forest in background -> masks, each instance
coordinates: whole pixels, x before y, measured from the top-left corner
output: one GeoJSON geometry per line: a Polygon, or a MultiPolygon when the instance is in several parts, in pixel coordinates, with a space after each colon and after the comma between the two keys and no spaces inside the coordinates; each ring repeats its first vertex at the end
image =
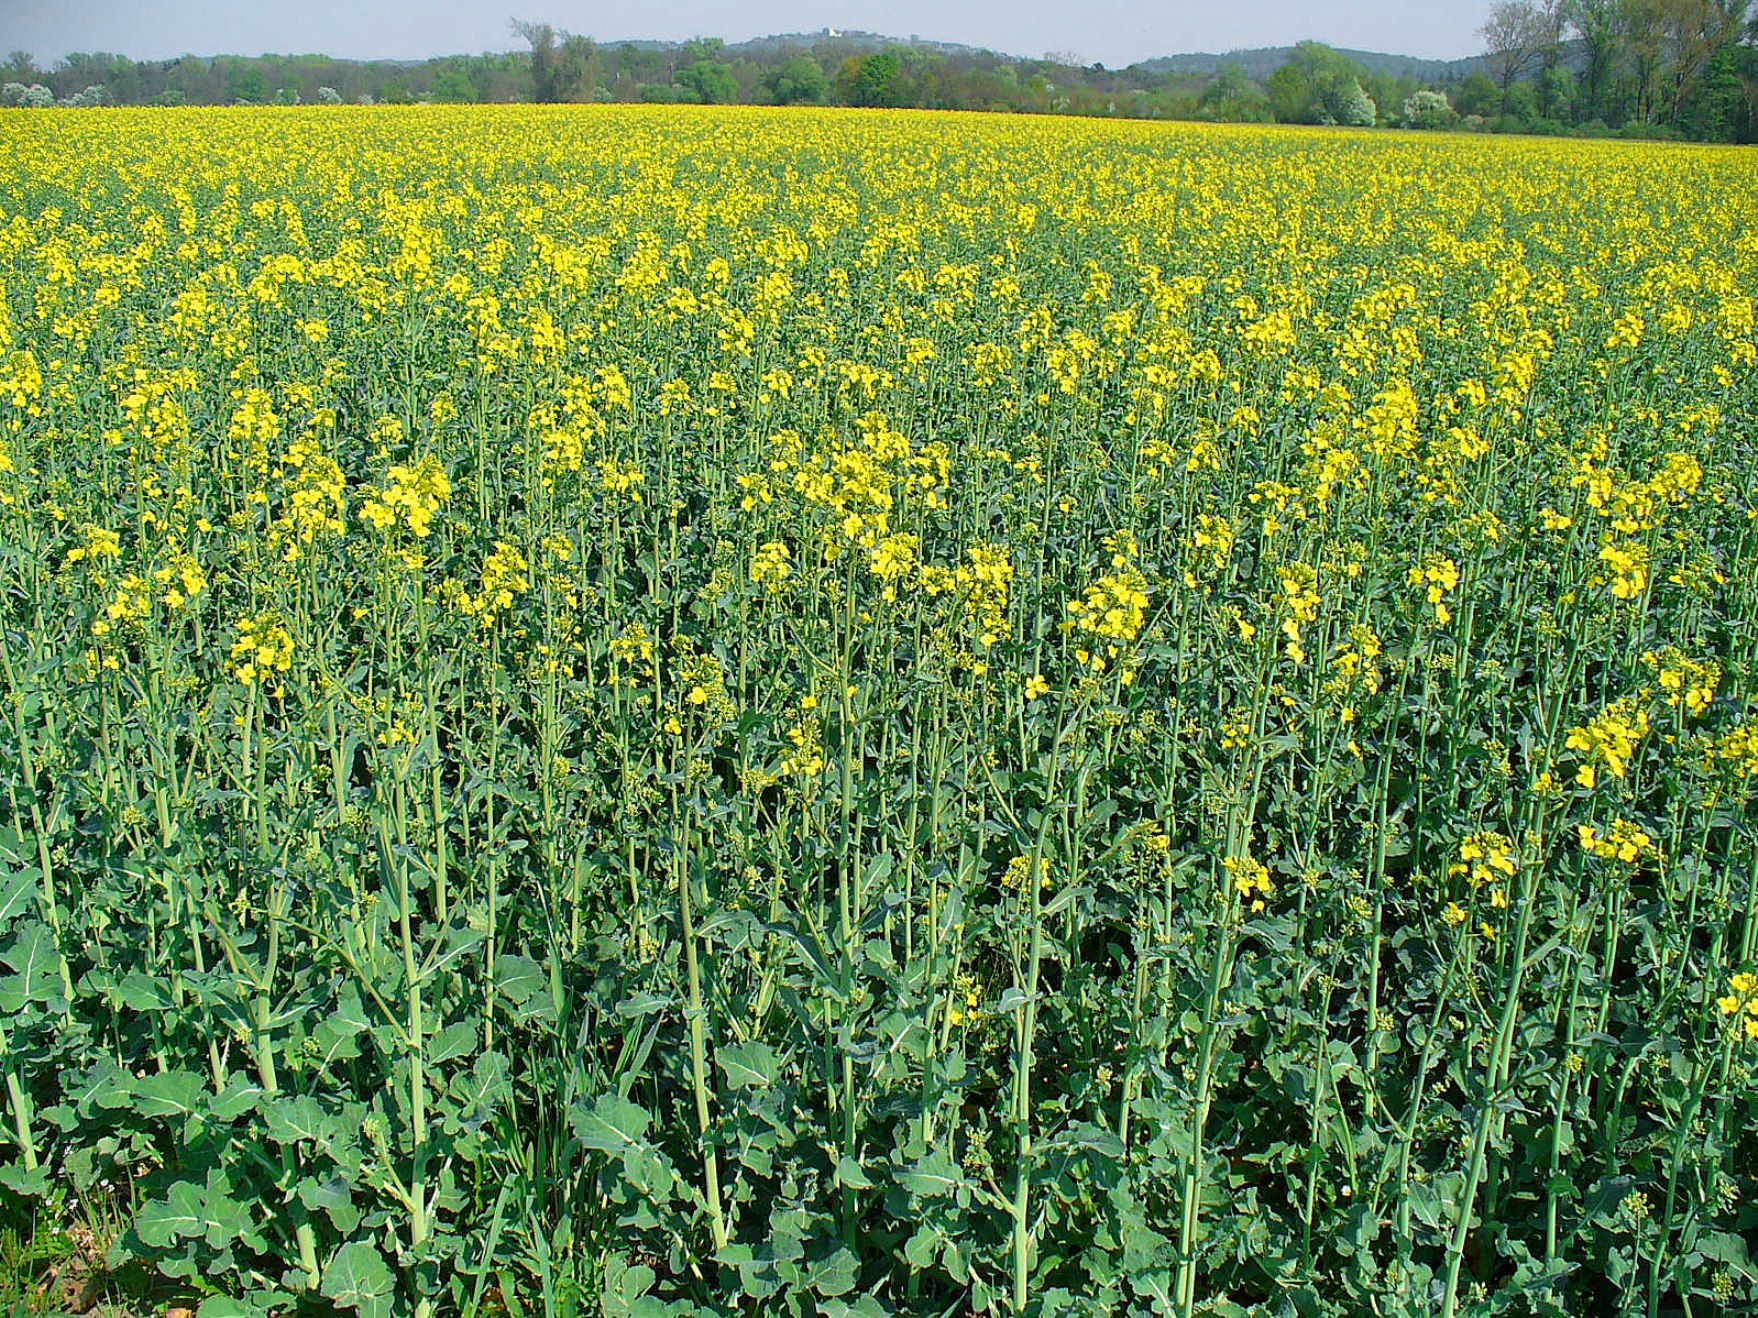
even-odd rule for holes
{"type": "Polygon", "coordinates": [[[18,106],[470,102],[645,102],[906,107],[1166,119],[1327,124],[1753,142],[1758,139],[1758,23],[1748,0],[1502,0],[1481,29],[1482,54],[1449,62],[1336,49],[1319,42],[1217,55],[1169,55],[1114,70],[1053,53],[1032,60],[961,45],[832,30],[727,43],[719,39],[604,43],[539,22],[514,23],[521,50],[410,61],[340,59],[321,55],[197,56],[138,61],[116,54],[72,53],[45,70],[25,51],[14,51],[0,67],[0,103],[18,106]]]}

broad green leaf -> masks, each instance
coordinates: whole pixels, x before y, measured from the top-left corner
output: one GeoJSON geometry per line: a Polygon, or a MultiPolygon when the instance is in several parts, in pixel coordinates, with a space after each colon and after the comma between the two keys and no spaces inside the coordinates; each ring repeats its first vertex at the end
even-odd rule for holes
{"type": "Polygon", "coordinates": [[[451,1061],[467,1055],[479,1046],[483,1037],[481,1028],[470,1022],[457,1022],[439,1032],[427,1046],[426,1059],[429,1064],[435,1065],[451,1061]]]}
{"type": "Polygon", "coordinates": [[[393,1311],[392,1298],[395,1288],[395,1278],[377,1246],[364,1241],[354,1241],[342,1246],[332,1258],[323,1273],[321,1293],[341,1306],[355,1309],[365,1318],[389,1318],[393,1311]]]}
{"type": "Polygon", "coordinates": [[[0,1183],[17,1195],[26,1199],[41,1197],[47,1194],[51,1184],[47,1167],[41,1165],[27,1172],[21,1163],[14,1162],[0,1168],[0,1183]]]}
{"type": "Polygon", "coordinates": [[[17,973],[0,979],[0,1013],[11,1014],[22,1011],[28,1003],[52,1001],[59,986],[56,952],[51,932],[46,925],[34,920],[22,925],[0,954],[0,959],[17,973]]]}
{"type": "Polygon", "coordinates": [[[350,1060],[361,1055],[357,1037],[370,1029],[370,1022],[358,989],[352,981],[344,983],[332,1008],[314,1027],[311,1036],[317,1045],[319,1059],[325,1063],[350,1060]]]}
{"type": "Polygon", "coordinates": [[[1748,1281],[1758,1279],[1758,1273],[1752,1266],[1746,1241],[1741,1236],[1726,1232],[1706,1232],[1696,1241],[1696,1252],[1704,1258],[1726,1265],[1732,1272],[1748,1281]]]}
{"type": "Polygon", "coordinates": [[[231,1242],[247,1235],[252,1230],[253,1220],[249,1205],[216,1191],[211,1182],[204,1201],[206,1223],[203,1242],[211,1249],[219,1249],[231,1242]]]}
{"type": "Polygon", "coordinates": [[[1172,1282],[1170,1271],[1165,1269],[1155,1269],[1132,1275],[1129,1279],[1131,1286],[1136,1293],[1149,1301],[1156,1314],[1171,1314],[1178,1310],[1171,1294],[1172,1282]]]}
{"type": "Polygon", "coordinates": [[[205,1234],[209,1226],[201,1188],[189,1182],[176,1182],[169,1190],[164,1200],[151,1200],[144,1204],[135,1218],[134,1227],[143,1242],[155,1248],[171,1248],[179,1238],[195,1238],[205,1234]]]}
{"type": "Polygon", "coordinates": [[[317,1141],[325,1139],[327,1120],[322,1108],[315,1098],[308,1095],[279,1097],[264,1108],[263,1114],[266,1133],[269,1139],[281,1145],[294,1144],[302,1140],[317,1141]]]}
{"type": "Polygon", "coordinates": [[[571,1124],[576,1137],[584,1148],[616,1153],[645,1144],[645,1134],[651,1118],[644,1109],[614,1094],[600,1096],[589,1111],[576,1104],[571,1114],[571,1124]]]}
{"type": "Polygon", "coordinates": [[[143,1012],[160,1012],[172,1010],[175,1004],[171,995],[171,986],[168,980],[136,971],[125,975],[117,988],[123,1003],[129,1010],[143,1012]]]}
{"type": "Polygon", "coordinates": [[[1439,1197],[1431,1186],[1413,1180],[1405,1188],[1405,1196],[1417,1220],[1431,1229],[1440,1229],[1443,1220],[1442,1205],[1439,1197]]]}
{"type": "Polygon", "coordinates": [[[911,1166],[896,1173],[896,1181],[912,1194],[922,1197],[935,1197],[951,1194],[965,1183],[962,1171],[944,1152],[936,1150],[919,1159],[911,1166]]]}
{"type": "Polygon", "coordinates": [[[209,1296],[201,1305],[197,1312],[197,1318],[266,1318],[268,1311],[251,1302],[227,1296],[209,1296]]]}
{"type": "Polygon", "coordinates": [[[750,1043],[729,1046],[718,1050],[716,1057],[730,1087],[736,1089],[773,1084],[779,1075],[779,1061],[775,1050],[767,1044],[754,1041],[750,1043]]]}
{"type": "Polygon", "coordinates": [[[228,1085],[224,1092],[207,1098],[207,1113],[221,1122],[231,1122],[258,1106],[264,1094],[261,1086],[241,1078],[228,1085]]]}
{"type": "Polygon", "coordinates": [[[612,1253],[606,1261],[601,1300],[602,1318],[632,1318],[656,1280],[656,1273],[645,1265],[628,1263],[619,1255],[612,1253]]]}
{"type": "Polygon", "coordinates": [[[518,1006],[522,1006],[548,987],[548,977],[542,965],[533,958],[516,954],[507,954],[497,957],[495,969],[495,994],[518,1006]]]}
{"type": "Polygon", "coordinates": [[[805,1265],[802,1271],[803,1284],[823,1296],[843,1295],[854,1287],[858,1274],[858,1263],[852,1252],[845,1247],[840,1247],[824,1258],[805,1265]]]}
{"type": "Polygon", "coordinates": [[[839,1159],[834,1177],[839,1185],[854,1189],[870,1189],[875,1187],[875,1183],[867,1175],[861,1164],[847,1155],[839,1159]]]}
{"type": "Polygon", "coordinates": [[[360,1213],[353,1203],[350,1188],[340,1175],[334,1175],[322,1180],[312,1177],[300,1181],[296,1187],[297,1199],[309,1212],[325,1212],[337,1230],[346,1235],[358,1224],[360,1213]]]}
{"type": "Polygon", "coordinates": [[[204,1079],[196,1073],[184,1070],[174,1070],[138,1079],[134,1086],[134,1109],[141,1114],[150,1117],[193,1116],[206,1110],[208,1093],[204,1079]]]}
{"type": "Polygon", "coordinates": [[[931,1222],[923,1220],[905,1244],[904,1251],[907,1261],[918,1271],[924,1271],[933,1266],[941,1238],[941,1231],[931,1222]]]}
{"type": "Polygon", "coordinates": [[[837,1298],[825,1298],[819,1307],[823,1318],[886,1318],[889,1312],[873,1295],[861,1295],[851,1303],[837,1298]]]}
{"type": "Polygon", "coordinates": [[[1031,1001],[1031,997],[1015,986],[1009,986],[1001,995],[995,1006],[996,1013],[1010,1013],[1020,1010],[1031,1001]]]}
{"type": "Polygon", "coordinates": [[[35,869],[26,868],[12,871],[4,877],[0,877],[0,925],[4,925],[22,914],[31,907],[36,894],[39,890],[40,872],[35,869]]]}
{"type": "Polygon", "coordinates": [[[1125,1155],[1125,1147],[1115,1134],[1089,1122],[1075,1124],[1042,1147],[1047,1150],[1083,1149],[1107,1158],[1120,1159],[1125,1155]]]}

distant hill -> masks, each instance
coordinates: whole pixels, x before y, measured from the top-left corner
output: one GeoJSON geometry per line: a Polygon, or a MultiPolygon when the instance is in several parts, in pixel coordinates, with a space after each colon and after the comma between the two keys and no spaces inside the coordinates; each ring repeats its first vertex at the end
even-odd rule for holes
{"type": "MultiPolygon", "coordinates": [[[[727,56],[765,57],[789,48],[808,50],[828,45],[856,54],[905,47],[957,58],[997,58],[1026,63],[1037,62],[1038,58],[955,42],[927,40],[918,36],[898,37],[862,30],[824,28],[816,31],[774,34],[726,44],[727,56]]],[[[1207,76],[1229,63],[1241,65],[1248,76],[1261,81],[1288,60],[1294,46],[1277,46],[1217,53],[1178,53],[1139,61],[1115,72],[1135,73],[1156,78],[1169,74],[1207,76]]],[[[1457,81],[1485,67],[1481,55],[1451,60],[1435,60],[1405,55],[1337,48],[1371,72],[1435,83],[1457,81]]],[[[626,41],[604,40],[599,45],[612,49],[626,45],[643,50],[681,50],[683,42],[638,39],[626,41]]]]}
{"type": "MultiPolygon", "coordinates": [[[[1226,64],[1238,64],[1250,78],[1265,79],[1289,59],[1294,50],[1291,45],[1230,51],[1224,54],[1190,53],[1163,56],[1135,63],[1130,70],[1157,75],[1175,74],[1210,75],[1226,64]]],[[[1395,54],[1338,48],[1340,53],[1354,60],[1372,73],[1384,73],[1394,77],[1410,77],[1422,82],[1440,83],[1457,81],[1484,68],[1483,56],[1473,56],[1452,60],[1434,60],[1395,54]]]]}
{"type": "Polygon", "coordinates": [[[915,36],[897,37],[860,30],[825,28],[814,32],[778,34],[753,38],[747,41],[727,44],[728,53],[754,55],[771,54],[787,48],[810,49],[819,45],[832,44],[846,48],[852,53],[863,53],[901,46],[952,56],[993,56],[1001,53],[961,43],[929,40],[915,36]]]}

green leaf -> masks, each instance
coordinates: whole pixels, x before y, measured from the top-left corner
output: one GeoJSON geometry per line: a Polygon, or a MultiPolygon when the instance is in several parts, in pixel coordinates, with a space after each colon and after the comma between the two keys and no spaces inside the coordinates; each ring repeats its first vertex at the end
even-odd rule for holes
{"type": "Polygon", "coordinates": [[[1031,1001],[1031,997],[1016,987],[1010,985],[1002,994],[995,1007],[996,1013],[1009,1013],[1020,1010],[1031,1001]]]}
{"type": "Polygon", "coordinates": [[[910,1193],[922,1197],[935,1197],[951,1194],[965,1184],[963,1172],[944,1152],[936,1150],[919,1159],[909,1168],[896,1173],[896,1181],[910,1193]]]}
{"type": "Polygon", "coordinates": [[[235,1080],[220,1094],[207,1096],[205,1100],[208,1115],[222,1122],[230,1122],[257,1108],[264,1094],[261,1086],[241,1078],[235,1080]]]}
{"type": "Polygon", "coordinates": [[[314,1028],[311,1036],[318,1046],[318,1057],[323,1063],[350,1060],[360,1055],[357,1037],[371,1028],[357,987],[351,982],[345,982],[337,995],[335,1005],[314,1028]]]}
{"type": "Polygon", "coordinates": [[[21,915],[29,908],[38,889],[40,871],[26,868],[14,871],[0,880],[0,926],[21,915]]]}
{"type": "Polygon", "coordinates": [[[216,1192],[211,1182],[205,1201],[205,1224],[204,1241],[209,1248],[217,1250],[249,1233],[253,1225],[249,1206],[221,1192],[216,1192]]]}
{"type": "Polygon", "coordinates": [[[57,955],[50,929],[39,921],[31,921],[22,925],[4,951],[0,951],[0,960],[18,973],[0,980],[0,1013],[9,1014],[20,1012],[28,1003],[51,1001],[59,985],[55,970],[57,955]]]}
{"type": "Polygon", "coordinates": [[[735,1089],[759,1086],[769,1086],[775,1082],[779,1073],[779,1060],[775,1050],[769,1045],[758,1041],[745,1044],[729,1046],[718,1050],[717,1059],[729,1086],[735,1089]]]}
{"type": "Polygon", "coordinates": [[[187,1070],[173,1070],[139,1079],[134,1086],[134,1109],[143,1116],[164,1118],[182,1116],[189,1117],[205,1111],[207,1094],[205,1083],[201,1076],[187,1070]]]}
{"type": "Polygon", "coordinates": [[[263,1110],[267,1137],[280,1145],[294,1144],[302,1140],[319,1141],[326,1136],[326,1117],[316,1099],[306,1094],[277,1098],[263,1110]]]}
{"type": "Polygon", "coordinates": [[[365,1318],[388,1318],[393,1311],[391,1300],[395,1287],[395,1278],[377,1247],[369,1242],[355,1241],[342,1246],[324,1269],[321,1293],[343,1307],[355,1308],[365,1318]]]}
{"type": "Polygon", "coordinates": [[[1619,1207],[1635,1185],[1633,1178],[1627,1175],[1613,1175],[1600,1178],[1588,1191],[1581,1210],[1581,1218],[1584,1223],[1590,1222],[1603,1228],[1615,1224],[1619,1207]]]}
{"type": "Polygon", "coordinates": [[[143,1205],[135,1219],[134,1229],[144,1243],[155,1248],[173,1248],[178,1238],[191,1238],[203,1235],[209,1227],[201,1188],[189,1182],[179,1182],[171,1186],[164,1200],[152,1200],[143,1205]]]}
{"type": "Polygon", "coordinates": [[[337,1229],[345,1235],[351,1232],[358,1223],[361,1215],[353,1203],[350,1187],[340,1175],[332,1175],[326,1179],[307,1178],[299,1182],[295,1188],[299,1202],[310,1212],[324,1212],[337,1229]]]}
{"type": "Polygon", "coordinates": [[[427,1047],[426,1060],[430,1065],[436,1065],[468,1055],[478,1046],[483,1036],[479,1027],[472,1022],[458,1022],[442,1030],[427,1047]]]}
{"type": "Polygon", "coordinates": [[[606,1259],[601,1299],[602,1318],[628,1318],[636,1312],[656,1280],[656,1273],[645,1265],[628,1263],[620,1255],[612,1254],[606,1259]]]}
{"type": "Polygon", "coordinates": [[[265,1318],[267,1311],[258,1305],[232,1297],[215,1295],[204,1300],[197,1312],[197,1318],[265,1318]]]}
{"type": "Polygon", "coordinates": [[[915,1270],[924,1271],[932,1266],[942,1237],[939,1229],[930,1222],[923,1221],[904,1246],[905,1257],[915,1270]]]}
{"type": "Polygon", "coordinates": [[[1157,1269],[1134,1275],[1129,1278],[1131,1286],[1137,1294],[1149,1300],[1155,1313],[1169,1314],[1176,1311],[1176,1306],[1170,1293],[1172,1282],[1170,1271],[1165,1269],[1157,1269]]]}
{"type": "Polygon", "coordinates": [[[840,1246],[826,1257],[809,1264],[803,1269],[803,1284],[823,1296],[843,1295],[854,1287],[858,1274],[858,1262],[850,1250],[840,1246]]]}
{"type": "Polygon", "coordinates": [[[50,1186],[48,1168],[40,1165],[28,1173],[19,1162],[0,1167],[0,1183],[15,1194],[26,1199],[42,1197],[48,1193],[50,1186]]]}
{"type": "Polygon", "coordinates": [[[1114,1133],[1092,1123],[1082,1122],[1074,1125],[1060,1135],[1042,1146],[1045,1150],[1084,1149],[1108,1158],[1123,1159],[1126,1151],[1122,1143],[1114,1133]]]}
{"type": "Polygon", "coordinates": [[[888,1311],[873,1295],[862,1295],[852,1303],[832,1298],[826,1298],[820,1307],[823,1318],[886,1318],[888,1311]]]}
{"type": "Polygon", "coordinates": [[[845,1156],[840,1158],[836,1168],[835,1177],[838,1184],[853,1189],[870,1189],[876,1185],[867,1175],[860,1163],[849,1157],[845,1156]]]}
{"type": "Polygon", "coordinates": [[[1746,1242],[1742,1237],[1727,1232],[1706,1232],[1696,1241],[1696,1251],[1703,1258],[1727,1265],[1731,1271],[1748,1281],[1758,1279],[1758,1274],[1752,1267],[1746,1242]]]}
{"type": "Polygon", "coordinates": [[[1443,1220],[1441,1200],[1431,1186],[1412,1180],[1406,1187],[1406,1197],[1417,1220],[1431,1229],[1440,1229],[1443,1220]]]}
{"type": "Polygon", "coordinates": [[[171,996],[169,981],[137,971],[125,975],[117,987],[122,1002],[129,1010],[141,1012],[160,1012],[172,1010],[176,1005],[171,996]]]}
{"type": "Polygon", "coordinates": [[[576,1137],[584,1148],[616,1153],[644,1145],[646,1131],[651,1119],[645,1110],[615,1094],[601,1095],[589,1112],[576,1105],[569,1118],[576,1137]]]}
{"type": "Polygon", "coordinates": [[[516,954],[508,954],[497,957],[495,971],[495,988],[497,995],[517,1006],[522,1006],[533,997],[547,988],[548,979],[541,964],[532,958],[516,954]]]}

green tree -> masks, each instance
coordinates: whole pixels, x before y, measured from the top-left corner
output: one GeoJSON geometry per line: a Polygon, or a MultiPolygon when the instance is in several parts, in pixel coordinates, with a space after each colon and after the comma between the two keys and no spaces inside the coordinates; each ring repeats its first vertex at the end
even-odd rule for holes
{"type": "Polygon", "coordinates": [[[1568,67],[1559,64],[1544,71],[1537,80],[1537,104],[1539,113],[1546,118],[1564,124],[1573,122],[1579,98],[1579,86],[1575,75],[1568,67]]]}
{"type": "Polygon", "coordinates": [[[1701,75],[1681,99],[1676,112],[1676,126],[1688,136],[1701,140],[1724,142],[1740,140],[1742,118],[1750,118],[1752,88],[1741,76],[1741,63],[1751,64],[1751,50],[1729,44],[1711,55],[1701,75]]]}
{"type": "Polygon", "coordinates": [[[266,75],[258,65],[239,60],[229,68],[226,78],[226,98],[233,104],[260,104],[268,99],[269,89],[266,75]]]}
{"type": "Polygon", "coordinates": [[[1490,118],[1500,114],[1502,106],[1502,92],[1496,83],[1483,72],[1473,72],[1464,79],[1453,92],[1451,98],[1455,108],[1461,116],[1471,117],[1490,118]]]}
{"type": "Polygon", "coordinates": [[[896,87],[902,63],[894,52],[888,50],[864,55],[851,56],[843,62],[834,82],[839,99],[849,105],[871,107],[888,106],[898,104],[896,87]]]}
{"type": "Polygon", "coordinates": [[[564,34],[556,60],[554,99],[562,101],[580,101],[592,99],[600,82],[598,51],[595,42],[588,37],[577,34],[564,34]]]}
{"type": "Polygon", "coordinates": [[[1292,63],[1285,63],[1272,72],[1267,83],[1267,93],[1272,113],[1276,121],[1282,123],[1309,123],[1315,121],[1311,83],[1304,73],[1292,63]]]}
{"type": "Polygon", "coordinates": [[[1369,76],[1360,64],[1322,42],[1307,40],[1296,45],[1283,65],[1273,72],[1266,86],[1272,111],[1279,123],[1353,123],[1373,105],[1364,88],[1369,76]]]}
{"type": "Polygon", "coordinates": [[[561,71],[559,65],[559,47],[555,30],[550,24],[514,20],[512,26],[515,33],[528,43],[530,48],[529,57],[533,99],[540,103],[550,103],[562,99],[559,93],[561,71]]]}
{"type": "Polygon", "coordinates": [[[775,104],[822,104],[829,92],[829,80],[820,64],[810,56],[797,55],[786,58],[764,80],[775,104]]]}
{"type": "Polygon", "coordinates": [[[1609,122],[1613,117],[1610,102],[1623,42],[1624,0],[1567,0],[1561,12],[1568,31],[1572,32],[1580,53],[1581,81],[1580,113],[1587,118],[1596,118],[1609,122]]]}
{"type": "Polygon", "coordinates": [[[430,100],[445,103],[475,103],[479,98],[478,90],[468,75],[458,69],[449,69],[437,74],[429,85],[428,94],[430,100]]]}
{"type": "MultiPolygon", "coordinates": [[[[678,84],[694,92],[701,102],[709,104],[730,104],[738,99],[739,85],[736,75],[730,66],[708,54],[703,54],[678,71],[676,78],[678,84]]],[[[686,44],[686,52],[707,47],[710,51],[719,49],[723,44],[717,41],[710,46],[704,42],[694,42],[686,44]]]]}
{"type": "Polygon", "coordinates": [[[1358,79],[1339,72],[1327,72],[1320,77],[1320,84],[1317,88],[1317,104],[1321,122],[1346,126],[1373,126],[1377,121],[1377,107],[1358,79]]]}

